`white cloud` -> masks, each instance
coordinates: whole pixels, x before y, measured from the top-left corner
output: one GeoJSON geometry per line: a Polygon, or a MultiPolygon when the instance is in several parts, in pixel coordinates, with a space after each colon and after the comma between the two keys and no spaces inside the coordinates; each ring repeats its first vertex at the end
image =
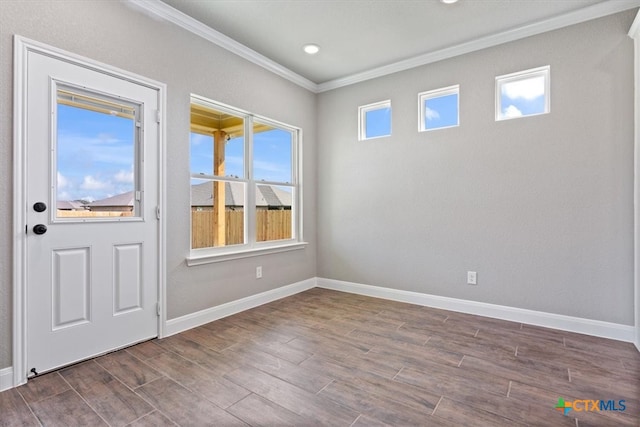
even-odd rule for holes
{"type": "Polygon", "coordinates": [[[436,110],[430,109],[429,107],[425,107],[425,115],[426,119],[431,120],[436,120],[440,118],[440,115],[438,111],[436,110]]]}
{"type": "Polygon", "coordinates": [[[84,177],[83,182],[80,187],[85,190],[102,190],[110,187],[110,183],[99,180],[89,175],[84,177]]]}
{"type": "Polygon", "coordinates": [[[133,171],[120,170],[115,174],[114,178],[116,182],[121,183],[133,183],[134,179],[134,176],[133,171]]]}
{"type": "Polygon", "coordinates": [[[254,168],[257,170],[272,172],[281,172],[289,169],[287,168],[289,167],[273,162],[258,160],[254,160],[254,168]]]}
{"type": "Polygon", "coordinates": [[[69,180],[59,172],[57,172],[57,185],[58,189],[64,188],[68,186],[69,184],[69,180]]]}
{"type": "Polygon", "coordinates": [[[241,167],[244,163],[243,157],[239,156],[227,156],[225,159],[225,163],[228,165],[234,165],[239,166],[241,167]]]}
{"type": "Polygon", "coordinates": [[[58,193],[57,198],[58,201],[68,201],[72,200],[72,197],[70,193],[66,191],[63,191],[58,193]]]}
{"type": "Polygon", "coordinates": [[[515,99],[522,98],[526,100],[532,100],[544,95],[545,91],[545,80],[543,76],[541,76],[505,83],[502,84],[502,94],[511,99],[515,99]]]}
{"type": "Polygon", "coordinates": [[[105,144],[114,144],[122,142],[121,140],[108,133],[100,133],[97,135],[97,139],[100,143],[105,144]]]}
{"type": "Polygon", "coordinates": [[[209,145],[212,141],[212,137],[210,136],[200,134],[196,133],[191,133],[191,144],[194,145],[199,145],[203,143],[209,143],[209,145]]]}
{"type": "Polygon", "coordinates": [[[523,114],[517,107],[513,105],[509,105],[509,106],[505,108],[502,114],[503,117],[508,118],[519,117],[523,115],[523,114]]]}
{"type": "Polygon", "coordinates": [[[72,161],[77,164],[92,164],[96,163],[115,164],[125,166],[130,166],[134,157],[134,150],[132,140],[121,140],[112,137],[106,134],[100,134],[96,136],[87,136],[70,133],[65,133],[61,131],[58,136],[58,145],[65,147],[61,154],[63,163],[72,161]]]}

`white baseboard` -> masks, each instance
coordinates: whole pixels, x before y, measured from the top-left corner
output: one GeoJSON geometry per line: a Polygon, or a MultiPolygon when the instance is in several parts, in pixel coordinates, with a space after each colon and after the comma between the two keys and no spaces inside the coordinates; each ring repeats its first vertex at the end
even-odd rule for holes
{"type": "Polygon", "coordinates": [[[317,278],[317,287],[403,302],[505,320],[568,331],[633,343],[635,339],[636,329],[632,326],[530,310],[498,305],[426,294],[329,279],[317,278]]]}
{"type": "Polygon", "coordinates": [[[14,385],[13,380],[14,380],[13,375],[13,367],[7,367],[9,368],[0,369],[0,392],[13,388],[14,385]]]}
{"type": "Polygon", "coordinates": [[[305,291],[316,287],[316,278],[311,278],[306,280],[247,297],[176,318],[168,320],[165,327],[165,337],[238,313],[273,301],[305,291]]]}

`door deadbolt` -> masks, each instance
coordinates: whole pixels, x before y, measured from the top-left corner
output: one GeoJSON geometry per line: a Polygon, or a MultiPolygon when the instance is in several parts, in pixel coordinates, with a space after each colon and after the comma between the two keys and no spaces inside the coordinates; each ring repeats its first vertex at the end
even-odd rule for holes
{"type": "Polygon", "coordinates": [[[47,231],[47,226],[43,224],[38,224],[33,227],[33,232],[38,235],[41,235],[46,233],[47,231]]]}
{"type": "Polygon", "coordinates": [[[34,211],[39,212],[44,212],[47,208],[46,204],[42,202],[36,202],[33,206],[34,211]]]}

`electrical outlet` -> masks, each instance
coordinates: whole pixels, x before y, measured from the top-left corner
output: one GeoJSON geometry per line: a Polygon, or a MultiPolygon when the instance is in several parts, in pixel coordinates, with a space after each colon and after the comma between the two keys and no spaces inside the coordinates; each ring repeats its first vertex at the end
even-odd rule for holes
{"type": "Polygon", "coordinates": [[[262,266],[257,266],[256,269],[256,279],[258,279],[262,278],[262,266]]]}
{"type": "Polygon", "coordinates": [[[467,284],[472,285],[477,285],[477,273],[474,271],[468,271],[467,274],[467,284]]]}

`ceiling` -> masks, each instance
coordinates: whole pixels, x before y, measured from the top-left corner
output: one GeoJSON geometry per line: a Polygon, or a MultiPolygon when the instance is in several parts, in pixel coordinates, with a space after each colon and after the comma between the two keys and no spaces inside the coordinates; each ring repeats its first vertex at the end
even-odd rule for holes
{"type": "Polygon", "coordinates": [[[448,51],[478,45],[480,49],[493,39],[499,42],[501,35],[520,35],[511,39],[539,33],[546,24],[551,29],[639,6],[639,0],[461,0],[457,3],[448,5],[435,0],[162,0],[168,5],[245,46],[317,85],[326,84],[413,59],[448,51]],[[321,51],[313,56],[303,53],[302,46],[308,43],[319,44],[321,51]]]}

